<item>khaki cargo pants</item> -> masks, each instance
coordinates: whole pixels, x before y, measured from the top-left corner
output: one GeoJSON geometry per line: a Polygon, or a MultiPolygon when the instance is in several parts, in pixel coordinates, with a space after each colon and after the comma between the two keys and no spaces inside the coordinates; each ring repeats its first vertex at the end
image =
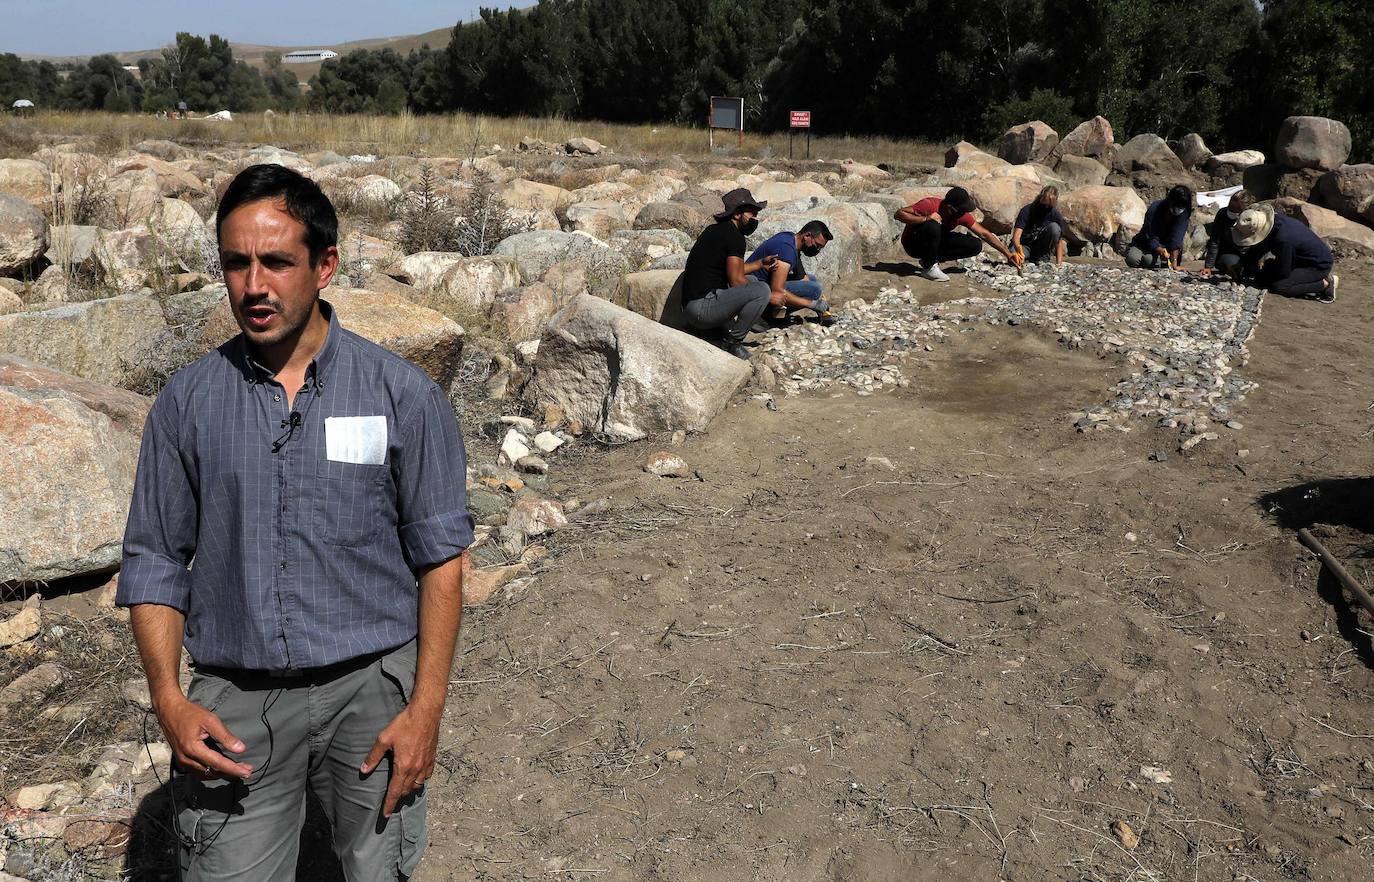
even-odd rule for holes
{"type": "Polygon", "coordinates": [[[304,824],[307,786],[318,796],[330,821],[334,848],[349,882],[409,879],[426,845],[424,790],[407,799],[388,820],[380,815],[390,775],[390,756],[367,777],[359,771],[377,736],[408,702],[415,678],[416,645],[413,641],[386,654],[332,667],[327,672],[291,677],[200,668],[195,670],[188,697],[217,714],[247,748],[243,754],[229,755],[255,769],[247,781],[199,781],[176,771],[172,782],[182,880],[191,882],[290,882],[295,879],[300,836],[304,824]]]}

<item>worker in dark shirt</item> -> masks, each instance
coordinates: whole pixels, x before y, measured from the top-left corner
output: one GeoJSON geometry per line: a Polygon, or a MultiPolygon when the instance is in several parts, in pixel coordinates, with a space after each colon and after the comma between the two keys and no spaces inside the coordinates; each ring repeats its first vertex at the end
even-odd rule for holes
{"type": "Polygon", "coordinates": [[[1126,254],[1126,265],[1135,268],[1177,268],[1182,262],[1182,249],[1193,209],[1194,195],[1191,189],[1183,185],[1177,185],[1169,190],[1166,198],[1153,202],[1147,209],[1143,226],[1132,240],[1126,254]]]}
{"type": "Polygon", "coordinates": [[[1051,257],[1057,266],[1064,262],[1066,247],[1062,236],[1067,224],[1057,208],[1058,188],[1052,185],[1043,188],[1035,200],[1022,208],[1015,221],[1011,244],[1011,251],[1018,266],[1027,261],[1038,262],[1051,257]]]}
{"type": "Polygon", "coordinates": [[[1326,243],[1298,219],[1276,214],[1270,204],[1259,204],[1243,212],[1235,223],[1232,234],[1237,245],[1246,249],[1242,259],[1243,275],[1254,280],[1257,286],[1282,296],[1295,297],[1310,297],[1324,303],[1335,302],[1339,278],[1333,273],[1334,257],[1326,243]]]}
{"type": "Polygon", "coordinates": [[[761,269],[771,271],[776,264],[777,255],[768,255],[757,261],[745,263],[746,237],[758,227],[757,215],[768,203],[757,201],[747,189],[739,188],[722,196],[723,210],[714,215],[716,222],[703,231],[689,253],[683,276],[682,298],[684,315],[693,329],[720,334],[716,344],[737,357],[748,360],[749,352],[742,342],[769,304],[785,305],[782,297],[773,294],[768,283],[749,276],[761,269]]]}
{"type": "Polygon", "coordinates": [[[1241,214],[1254,203],[1253,195],[1244,190],[1238,190],[1231,198],[1227,207],[1218,213],[1213,221],[1206,225],[1208,236],[1204,257],[1204,266],[1201,272],[1203,276],[1211,276],[1217,270],[1229,277],[1240,278],[1243,249],[1235,241],[1231,231],[1241,214]]]}

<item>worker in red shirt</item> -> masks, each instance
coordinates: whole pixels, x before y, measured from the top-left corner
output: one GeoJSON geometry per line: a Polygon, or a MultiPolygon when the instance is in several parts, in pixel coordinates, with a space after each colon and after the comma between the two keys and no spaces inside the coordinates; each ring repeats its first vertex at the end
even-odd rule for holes
{"type": "Polygon", "coordinates": [[[938,267],[941,262],[957,260],[975,256],[981,252],[984,240],[991,245],[1011,263],[1016,261],[1000,238],[977,222],[972,213],[977,207],[976,199],[962,187],[952,187],[943,198],[927,197],[897,211],[894,216],[905,225],[901,240],[906,254],[920,261],[925,279],[946,282],[949,277],[938,267]],[[954,232],[958,227],[965,227],[976,235],[954,232]]]}

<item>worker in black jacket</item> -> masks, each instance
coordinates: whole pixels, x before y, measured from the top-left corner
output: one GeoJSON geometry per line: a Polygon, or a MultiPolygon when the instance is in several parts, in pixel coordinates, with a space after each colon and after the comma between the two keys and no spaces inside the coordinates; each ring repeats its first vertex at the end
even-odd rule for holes
{"type": "Polygon", "coordinates": [[[1234,242],[1246,250],[1242,258],[1243,275],[1254,280],[1256,285],[1277,294],[1293,297],[1307,296],[1327,304],[1335,300],[1339,278],[1333,273],[1334,258],[1330,248],[1303,223],[1293,218],[1276,214],[1270,204],[1258,204],[1242,213],[1232,231],[1234,242]]]}
{"type": "Polygon", "coordinates": [[[1206,225],[1208,237],[1204,255],[1204,266],[1201,272],[1202,276],[1211,276],[1215,270],[1233,278],[1239,278],[1241,274],[1241,260],[1244,249],[1237,245],[1231,232],[1240,215],[1254,204],[1254,196],[1245,190],[1238,190],[1231,198],[1227,207],[1218,212],[1214,220],[1206,225]]]}

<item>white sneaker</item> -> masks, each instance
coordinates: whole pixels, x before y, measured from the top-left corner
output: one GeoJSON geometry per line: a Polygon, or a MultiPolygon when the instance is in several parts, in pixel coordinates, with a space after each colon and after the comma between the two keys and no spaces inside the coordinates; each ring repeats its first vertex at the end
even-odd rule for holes
{"type": "Polygon", "coordinates": [[[933,264],[924,271],[922,275],[925,279],[932,281],[941,282],[948,281],[948,275],[940,269],[939,264],[933,264]]]}
{"type": "Polygon", "coordinates": [[[1328,277],[1328,285],[1323,291],[1318,293],[1315,298],[1318,302],[1325,303],[1333,303],[1336,299],[1339,277],[1334,273],[1328,277]]]}

